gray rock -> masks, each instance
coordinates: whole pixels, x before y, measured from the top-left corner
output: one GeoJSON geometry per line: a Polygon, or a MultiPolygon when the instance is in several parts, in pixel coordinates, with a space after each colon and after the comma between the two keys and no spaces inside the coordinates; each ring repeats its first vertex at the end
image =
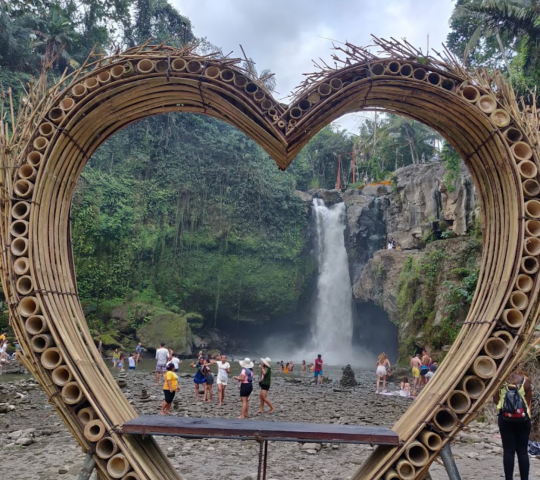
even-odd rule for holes
{"type": "Polygon", "coordinates": [[[15,442],[16,445],[27,446],[32,445],[30,444],[34,443],[33,439],[29,437],[19,437],[15,442]]]}

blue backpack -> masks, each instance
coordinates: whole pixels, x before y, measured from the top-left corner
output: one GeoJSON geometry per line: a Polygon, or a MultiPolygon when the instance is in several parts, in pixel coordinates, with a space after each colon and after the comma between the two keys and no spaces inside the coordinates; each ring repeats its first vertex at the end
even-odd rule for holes
{"type": "Polygon", "coordinates": [[[251,369],[246,368],[244,369],[247,376],[247,381],[250,383],[252,383],[252,377],[253,373],[252,373],[251,369]]]}

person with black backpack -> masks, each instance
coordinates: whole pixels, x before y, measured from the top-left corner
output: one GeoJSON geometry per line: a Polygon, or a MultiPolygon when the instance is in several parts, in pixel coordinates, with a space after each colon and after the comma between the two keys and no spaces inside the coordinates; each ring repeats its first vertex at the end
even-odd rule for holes
{"type": "Polygon", "coordinates": [[[513,480],[515,456],[517,452],[520,480],[529,480],[529,472],[528,442],[531,429],[531,411],[532,385],[529,379],[520,372],[515,372],[506,379],[499,391],[492,397],[498,409],[498,424],[501,436],[503,449],[503,463],[505,480],[513,480]]]}
{"type": "Polygon", "coordinates": [[[254,364],[249,358],[245,358],[243,361],[239,361],[239,363],[242,368],[240,375],[232,377],[236,380],[240,382],[240,395],[242,403],[241,415],[237,418],[242,419],[247,418],[249,413],[249,396],[251,395],[253,388],[253,370],[254,364]]]}

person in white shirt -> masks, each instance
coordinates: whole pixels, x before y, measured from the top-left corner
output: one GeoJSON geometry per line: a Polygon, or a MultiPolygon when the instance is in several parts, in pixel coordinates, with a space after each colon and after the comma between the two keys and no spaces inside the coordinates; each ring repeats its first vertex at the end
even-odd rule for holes
{"type": "Polygon", "coordinates": [[[179,370],[179,366],[181,362],[182,364],[182,360],[181,360],[175,355],[173,355],[170,361],[170,363],[173,363],[175,368],[175,372],[178,372],[179,370]]]}
{"type": "Polygon", "coordinates": [[[215,363],[218,368],[217,382],[218,390],[218,396],[219,406],[222,406],[225,396],[225,392],[228,382],[228,378],[230,371],[230,365],[227,361],[226,355],[222,355],[218,360],[211,360],[211,363],[215,363]]]}
{"type": "Polygon", "coordinates": [[[159,379],[160,375],[166,373],[166,369],[167,363],[169,356],[169,350],[165,347],[165,343],[161,342],[160,348],[156,349],[156,357],[157,362],[156,369],[156,385],[160,384],[159,383],[159,379]]]}
{"type": "Polygon", "coordinates": [[[132,353],[128,358],[129,370],[135,370],[135,364],[136,364],[134,355],[132,353]]]}

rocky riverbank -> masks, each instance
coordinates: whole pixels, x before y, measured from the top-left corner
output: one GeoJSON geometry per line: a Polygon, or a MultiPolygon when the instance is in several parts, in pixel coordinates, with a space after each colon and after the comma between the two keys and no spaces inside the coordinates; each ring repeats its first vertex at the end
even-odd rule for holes
{"type": "MultiPolygon", "coordinates": [[[[2,459],[2,472],[21,472],[21,465],[25,465],[23,478],[29,480],[75,480],[81,467],[84,455],[33,379],[0,384],[0,455],[2,459]]],[[[392,426],[411,403],[410,399],[375,394],[373,376],[365,372],[356,373],[357,387],[349,389],[340,386],[337,378],[321,387],[312,386],[310,378],[286,378],[278,372],[269,395],[277,411],[271,415],[266,413],[257,417],[266,420],[392,426]]],[[[256,443],[218,440],[189,440],[171,437],[159,437],[158,441],[185,479],[251,480],[256,478],[258,447],[256,443]]],[[[373,449],[369,446],[359,445],[276,443],[272,442],[269,448],[268,479],[329,480],[348,479],[373,449]]],[[[462,477],[468,480],[502,478],[501,446],[496,426],[474,422],[467,431],[461,434],[453,448],[462,477]]],[[[216,417],[235,418],[239,413],[238,390],[234,384],[228,388],[225,406],[216,406],[217,391],[213,403],[195,403],[192,379],[183,377],[181,381],[181,391],[174,402],[173,415],[200,417],[216,417]]],[[[128,386],[122,390],[140,414],[157,414],[162,399],[161,386],[155,386],[155,376],[148,372],[128,372],[128,386]]],[[[442,480],[448,478],[441,466],[433,464],[432,474],[433,480],[442,480]]],[[[250,400],[250,413],[254,415],[258,407],[258,386],[250,400]]],[[[532,459],[533,479],[540,474],[540,461],[532,459]]],[[[398,385],[391,382],[387,390],[397,390],[398,385]]]]}

